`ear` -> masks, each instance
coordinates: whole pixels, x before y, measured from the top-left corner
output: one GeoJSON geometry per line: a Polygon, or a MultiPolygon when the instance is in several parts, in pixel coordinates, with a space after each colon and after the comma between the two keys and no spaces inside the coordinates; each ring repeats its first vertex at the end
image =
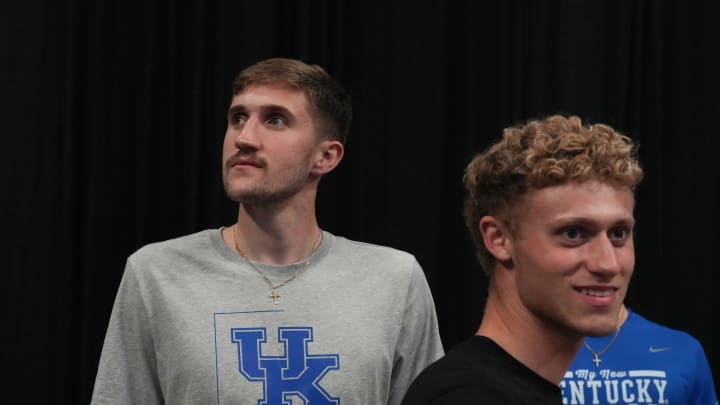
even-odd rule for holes
{"type": "Polygon", "coordinates": [[[489,252],[493,255],[498,262],[505,263],[511,262],[512,256],[512,241],[507,227],[498,218],[491,216],[483,216],[478,223],[479,230],[483,240],[484,244],[489,252]]]}
{"type": "Polygon", "coordinates": [[[319,143],[317,149],[315,156],[315,160],[311,169],[311,173],[321,176],[330,172],[340,163],[344,155],[344,147],[339,141],[333,140],[327,140],[319,143]]]}

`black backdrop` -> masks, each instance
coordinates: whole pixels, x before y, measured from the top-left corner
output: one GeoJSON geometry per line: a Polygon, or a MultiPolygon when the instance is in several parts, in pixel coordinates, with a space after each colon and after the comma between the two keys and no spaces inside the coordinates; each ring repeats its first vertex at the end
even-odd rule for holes
{"type": "Polygon", "coordinates": [[[719,10],[714,1],[454,1],[370,2],[362,1],[52,0],[3,0],[0,5],[0,107],[3,247],[2,262],[2,394],[9,403],[88,403],[110,310],[127,255],[143,244],[233,222],[235,207],[224,199],[220,177],[220,152],[231,79],[244,66],[271,56],[295,57],[324,66],[351,90],[356,111],[345,161],[320,186],[319,219],[323,228],[350,238],[394,246],[414,253],[424,267],[435,298],[446,348],[472,334],[480,321],[486,287],[461,219],[462,169],[472,156],[500,134],[501,128],[521,120],[555,112],[576,114],[589,121],[610,124],[638,140],[647,176],[638,193],[637,266],[627,303],[651,319],[689,332],[703,342],[717,381],[720,371],[718,265],[720,171],[717,167],[717,118],[720,114],[719,10]]]}

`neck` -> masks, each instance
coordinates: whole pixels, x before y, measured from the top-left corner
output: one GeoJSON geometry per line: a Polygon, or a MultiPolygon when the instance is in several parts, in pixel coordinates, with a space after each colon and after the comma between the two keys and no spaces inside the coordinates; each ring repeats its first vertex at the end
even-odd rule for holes
{"type": "Polygon", "coordinates": [[[235,244],[241,249],[247,259],[257,262],[272,264],[288,264],[302,260],[315,248],[321,232],[317,223],[314,203],[314,199],[310,204],[288,204],[278,203],[271,206],[263,206],[240,204],[237,224],[233,225],[237,229],[227,228],[224,237],[226,242],[233,250],[237,250],[235,244]],[[233,241],[234,232],[238,241],[233,241]]]}
{"type": "Polygon", "coordinates": [[[624,324],[628,317],[629,316],[629,312],[626,306],[623,304],[621,307],[618,320],[618,329],[624,324]]]}
{"type": "Polygon", "coordinates": [[[491,286],[482,322],[476,334],[480,336],[485,336],[491,339],[517,360],[545,379],[555,384],[560,384],[566,371],[583,342],[582,336],[570,333],[545,320],[537,318],[521,307],[508,302],[491,286]]]}

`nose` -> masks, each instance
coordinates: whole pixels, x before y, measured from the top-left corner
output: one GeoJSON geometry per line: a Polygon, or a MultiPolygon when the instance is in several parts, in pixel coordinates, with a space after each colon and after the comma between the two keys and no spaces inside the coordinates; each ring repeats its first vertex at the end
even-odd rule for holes
{"type": "Polygon", "coordinates": [[[621,267],[617,249],[607,235],[601,234],[590,243],[587,260],[587,267],[590,272],[606,275],[610,275],[618,273],[621,271],[621,267]]]}
{"type": "Polygon", "coordinates": [[[260,149],[261,146],[257,122],[254,118],[250,117],[244,124],[235,126],[232,130],[234,143],[237,149],[244,152],[254,151],[260,149]]]}

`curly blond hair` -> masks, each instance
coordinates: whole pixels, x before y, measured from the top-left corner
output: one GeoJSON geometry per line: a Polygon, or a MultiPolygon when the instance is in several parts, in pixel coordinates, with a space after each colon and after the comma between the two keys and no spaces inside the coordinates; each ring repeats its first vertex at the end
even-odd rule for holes
{"type": "Polygon", "coordinates": [[[505,128],[502,139],[474,158],[466,168],[463,180],[467,193],[464,210],[465,221],[476,246],[478,258],[485,272],[489,275],[494,259],[485,246],[479,228],[479,221],[483,216],[490,215],[498,217],[506,223],[511,231],[516,228],[510,210],[516,201],[530,189],[537,189],[573,181],[580,182],[591,180],[598,180],[626,187],[633,191],[643,178],[643,172],[637,159],[637,148],[630,138],[619,133],[609,126],[602,124],[584,125],[579,117],[555,115],[542,119],[530,121],[521,126],[505,128]]]}

